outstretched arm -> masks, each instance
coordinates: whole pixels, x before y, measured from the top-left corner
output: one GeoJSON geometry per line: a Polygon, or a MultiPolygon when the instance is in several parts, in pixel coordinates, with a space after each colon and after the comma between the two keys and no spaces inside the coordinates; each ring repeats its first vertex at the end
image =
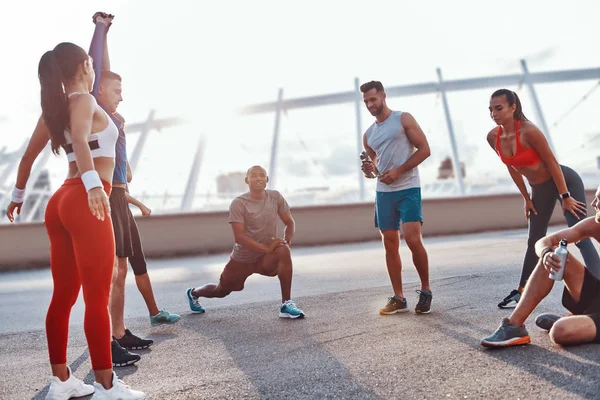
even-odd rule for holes
{"type": "MultiPolygon", "coordinates": [[[[104,56],[108,54],[108,50],[106,44],[106,38],[107,28],[113,18],[109,17],[103,17],[100,13],[96,13],[94,20],[96,26],[90,46],[89,53],[93,60],[93,66],[95,74],[95,79],[93,89],[91,93],[93,96],[97,98],[98,92],[98,87],[100,83],[102,69],[106,69],[104,62],[104,56]]],[[[107,56],[107,62],[109,62],[107,56]]]]}

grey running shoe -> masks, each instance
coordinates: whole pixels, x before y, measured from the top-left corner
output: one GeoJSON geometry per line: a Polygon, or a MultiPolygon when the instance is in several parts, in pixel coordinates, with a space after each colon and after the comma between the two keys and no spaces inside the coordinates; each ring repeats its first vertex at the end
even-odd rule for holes
{"type": "Polygon", "coordinates": [[[540,328],[549,331],[552,327],[556,321],[558,321],[561,317],[561,316],[551,313],[543,313],[536,317],[535,324],[540,328]]]}
{"type": "Polygon", "coordinates": [[[521,295],[518,290],[512,290],[510,294],[501,301],[498,305],[499,308],[515,308],[518,303],[520,299],[521,295]]]}
{"type": "Polygon", "coordinates": [[[525,327],[526,326],[517,326],[510,324],[508,318],[504,318],[500,327],[491,335],[481,340],[481,345],[485,347],[506,347],[531,343],[530,337],[525,327]]]}

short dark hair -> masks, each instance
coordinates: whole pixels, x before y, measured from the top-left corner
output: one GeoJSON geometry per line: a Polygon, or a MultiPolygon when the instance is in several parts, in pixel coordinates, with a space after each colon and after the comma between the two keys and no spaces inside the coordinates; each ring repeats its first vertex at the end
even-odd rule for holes
{"type": "Polygon", "coordinates": [[[380,81],[371,81],[361,85],[360,88],[361,93],[365,93],[369,91],[374,88],[378,92],[384,91],[384,87],[380,81]]]}
{"type": "Polygon", "coordinates": [[[120,75],[116,73],[109,70],[101,70],[101,80],[107,79],[112,80],[117,80],[122,83],[122,79],[120,75]]]}

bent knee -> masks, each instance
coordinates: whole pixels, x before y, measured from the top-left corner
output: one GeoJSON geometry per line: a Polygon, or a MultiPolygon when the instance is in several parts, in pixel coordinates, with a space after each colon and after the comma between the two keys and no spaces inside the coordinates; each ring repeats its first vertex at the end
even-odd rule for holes
{"type": "Polygon", "coordinates": [[[284,245],[277,247],[274,252],[280,259],[283,258],[291,258],[291,253],[290,249],[288,245],[284,245]]]}
{"type": "Polygon", "coordinates": [[[581,329],[579,329],[577,325],[573,324],[569,324],[568,317],[559,319],[553,326],[549,332],[549,335],[551,339],[555,344],[564,345],[572,344],[584,341],[584,339],[581,335],[581,329]]]}

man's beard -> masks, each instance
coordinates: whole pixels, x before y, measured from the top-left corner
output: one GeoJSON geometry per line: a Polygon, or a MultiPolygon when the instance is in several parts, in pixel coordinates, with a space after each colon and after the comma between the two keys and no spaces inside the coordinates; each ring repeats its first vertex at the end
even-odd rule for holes
{"type": "Polygon", "coordinates": [[[383,109],[383,105],[381,105],[381,106],[377,108],[374,112],[371,112],[372,115],[376,117],[380,115],[382,113],[383,109]]]}

